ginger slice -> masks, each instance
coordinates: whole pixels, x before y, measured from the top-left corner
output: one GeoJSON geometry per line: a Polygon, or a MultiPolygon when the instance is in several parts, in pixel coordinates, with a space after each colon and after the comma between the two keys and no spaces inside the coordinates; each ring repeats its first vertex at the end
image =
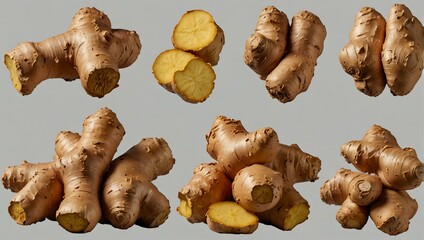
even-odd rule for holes
{"type": "Polygon", "coordinates": [[[206,63],[206,62],[199,58],[194,58],[187,63],[186,67],[182,71],[178,71],[174,74],[173,91],[177,93],[183,99],[188,102],[195,103],[202,102],[206,100],[212,92],[214,88],[214,82],[216,77],[215,73],[210,64],[206,63]]]}
{"type": "Polygon", "coordinates": [[[169,91],[174,92],[172,89],[172,81],[174,80],[174,76],[175,72],[183,70],[187,65],[189,61],[196,57],[195,55],[178,49],[171,49],[163,52],[157,57],[153,64],[152,69],[154,76],[157,80],[159,84],[169,91]]]}
{"type": "Polygon", "coordinates": [[[209,45],[215,38],[218,32],[218,28],[214,21],[213,17],[205,11],[201,10],[193,10],[189,11],[183,15],[177,25],[175,26],[172,38],[172,42],[176,48],[187,51],[196,51],[201,49],[209,45]]]}
{"type": "Polygon", "coordinates": [[[249,234],[254,232],[258,228],[259,219],[256,215],[247,211],[242,207],[236,203],[226,201],[228,202],[219,202],[211,205],[207,213],[207,223],[210,229],[216,232],[223,233],[228,233],[249,234]]]}

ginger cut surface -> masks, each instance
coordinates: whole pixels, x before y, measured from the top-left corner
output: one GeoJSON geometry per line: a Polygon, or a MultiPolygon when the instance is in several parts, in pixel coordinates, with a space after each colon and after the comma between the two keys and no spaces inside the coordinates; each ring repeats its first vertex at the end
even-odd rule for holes
{"type": "Polygon", "coordinates": [[[10,76],[15,89],[23,95],[31,94],[38,84],[47,79],[54,78],[62,78],[68,81],[80,78],[83,87],[89,95],[101,98],[118,86],[118,81],[120,77],[119,68],[125,68],[135,62],[141,50],[141,43],[137,32],[120,29],[112,29],[110,20],[104,13],[94,8],[82,8],[75,15],[67,31],[63,33],[40,42],[26,42],[18,44],[15,48],[5,54],[4,62],[10,72],[10,76]]]}
{"type": "Polygon", "coordinates": [[[259,75],[261,79],[266,79],[267,75],[279,64],[285,52],[287,43],[287,38],[289,30],[289,23],[287,15],[273,6],[266,6],[261,12],[259,16],[255,31],[248,39],[245,44],[244,61],[249,67],[259,75]]]}
{"type": "Polygon", "coordinates": [[[282,196],[283,186],[283,178],[281,173],[275,171],[270,168],[260,164],[255,164],[244,168],[237,173],[232,184],[232,191],[235,201],[246,210],[252,212],[262,212],[273,208],[278,202],[282,196]]]}
{"type": "Polygon", "coordinates": [[[185,13],[178,22],[173,31],[172,40],[174,47],[181,50],[191,52],[213,66],[217,65],[219,60],[219,56],[225,42],[224,32],[215,22],[211,14],[203,10],[192,10],[185,13]]]}
{"type": "Polygon", "coordinates": [[[250,234],[254,232],[258,227],[259,219],[256,215],[247,211],[241,206],[234,202],[218,202],[211,205],[207,213],[207,223],[210,229],[216,232],[221,233],[246,234],[250,234]]]}
{"type": "Polygon", "coordinates": [[[387,84],[392,94],[402,96],[408,94],[414,87],[421,76],[424,65],[424,28],[422,24],[411,12],[409,8],[402,4],[394,4],[390,10],[389,16],[387,20],[386,31],[386,35],[381,56],[382,56],[382,63],[387,80],[387,84]]]}
{"type": "Polygon", "coordinates": [[[386,26],[386,22],[383,16],[373,8],[368,7],[364,7],[356,14],[354,26],[350,34],[349,43],[343,48],[339,54],[339,60],[344,70],[353,77],[357,89],[367,95],[372,96],[377,96],[382,93],[386,85],[386,78],[381,60],[381,54],[385,37],[386,26]]]}

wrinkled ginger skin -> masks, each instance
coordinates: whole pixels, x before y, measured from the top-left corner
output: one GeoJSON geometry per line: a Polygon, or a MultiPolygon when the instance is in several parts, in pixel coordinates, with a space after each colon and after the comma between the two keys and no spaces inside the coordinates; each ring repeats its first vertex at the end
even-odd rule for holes
{"type": "Polygon", "coordinates": [[[339,60],[345,72],[349,74],[353,77],[357,89],[365,94],[369,96],[377,96],[382,93],[386,85],[386,80],[381,59],[381,53],[385,37],[386,22],[383,16],[373,8],[368,7],[364,7],[356,14],[354,26],[350,34],[349,42],[341,51],[339,55],[339,60]]]}
{"type": "Polygon", "coordinates": [[[240,121],[232,119],[222,116],[218,116],[215,120],[210,131],[206,136],[207,144],[207,152],[217,161],[220,168],[232,179],[233,179],[238,172],[245,167],[255,164],[268,164],[278,153],[279,144],[277,133],[271,128],[262,128],[250,133],[245,129],[240,121]]]}
{"type": "Polygon", "coordinates": [[[424,164],[418,158],[414,149],[410,148],[400,148],[394,136],[387,130],[377,125],[373,125],[366,133],[362,139],[358,141],[351,141],[343,145],[341,149],[341,153],[348,163],[353,164],[356,168],[362,172],[374,173],[379,176],[384,186],[392,189],[401,190],[407,190],[417,188],[424,180],[424,164]]]}
{"type": "Polygon", "coordinates": [[[281,173],[285,182],[292,184],[309,181],[312,182],[318,179],[318,174],[321,169],[321,160],[317,157],[311,155],[302,151],[298,145],[294,144],[289,146],[284,144],[279,144],[279,150],[277,156],[273,159],[269,165],[269,167],[276,171],[281,173]]]}
{"type": "Polygon", "coordinates": [[[256,27],[255,31],[248,39],[245,44],[244,61],[251,69],[259,75],[261,79],[265,79],[268,75],[280,62],[285,52],[287,43],[287,38],[289,30],[289,24],[287,15],[273,6],[266,6],[261,12],[256,27]]]}
{"type": "Polygon", "coordinates": [[[389,189],[384,189],[379,199],[370,206],[370,217],[374,222],[378,229],[390,235],[397,235],[404,232],[408,230],[410,221],[413,217],[417,211],[418,207],[417,201],[411,198],[406,191],[397,191],[389,189]]]}
{"type": "Polygon", "coordinates": [[[387,80],[388,87],[390,88],[392,94],[402,96],[407,94],[412,91],[417,82],[420,78],[424,67],[424,28],[420,21],[416,18],[406,6],[402,4],[394,4],[391,9],[389,15],[386,28],[386,38],[384,42],[382,54],[382,62],[387,80]]]}
{"type": "Polygon", "coordinates": [[[361,206],[365,206],[370,204],[374,201],[380,196],[382,189],[382,184],[378,176],[357,172],[353,172],[349,170],[341,168],[336,174],[333,178],[329,180],[324,183],[320,190],[321,200],[328,204],[333,204],[340,205],[347,199],[345,198],[350,198],[353,202],[361,206]]]}
{"type": "Polygon", "coordinates": [[[351,198],[346,198],[346,200],[342,203],[340,208],[339,209],[336,214],[336,220],[340,223],[343,228],[352,229],[361,229],[364,227],[368,220],[369,216],[369,206],[363,206],[359,205],[351,200],[351,198]]]}
{"type": "Polygon", "coordinates": [[[262,212],[273,208],[279,201],[282,196],[283,186],[284,181],[281,173],[275,171],[270,168],[260,164],[255,164],[244,168],[237,173],[232,184],[232,193],[235,201],[246,210],[252,212],[262,212]]]}
{"type": "Polygon", "coordinates": [[[118,86],[119,74],[119,68],[127,67],[134,63],[141,50],[141,43],[137,32],[119,29],[112,29],[110,20],[104,13],[94,8],[82,8],[75,15],[68,30],[63,33],[40,42],[29,42],[21,43],[15,48],[5,54],[5,63],[9,70],[12,82],[16,90],[23,95],[31,94],[36,86],[46,79],[55,78],[62,78],[66,80],[72,80],[80,78],[84,88],[89,95],[101,98],[118,86]]]}
{"type": "Polygon", "coordinates": [[[179,191],[178,196],[180,200],[180,205],[176,210],[191,223],[206,222],[206,216],[209,206],[218,202],[227,201],[232,199],[231,185],[231,181],[221,170],[216,163],[203,163],[205,164],[200,164],[194,169],[193,176],[189,182],[179,191]]]}
{"type": "MultiPolygon", "coordinates": [[[[98,198],[100,185],[103,179],[103,175],[112,159],[125,131],[116,116],[110,109],[103,108],[85,119],[81,136],[70,132],[62,132],[57,135],[54,161],[49,163],[31,164],[25,164],[21,166],[15,167],[28,175],[35,174],[31,177],[25,177],[24,181],[29,181],[19,191],[12,200],[9,209],[9,213],[18,223],[27,225],[42,220],[47,217],[51,219],[56,219],[62,227],[71,232],[90,232],[100,219],[101,215],[100,203],[98,198]],[[57,210],[55,218],[51,212],[44,212],[40,209],[57,210]]],[[[6,172],[3,176],[3,181],[7,180],[6,172]]],[[[15,188],[21,187],[21,182],[15,188]]],[[[11,174],[11,179],[15,178],[11,174]]]]}
{"type": "Polygon", "coordinates": [[[117,118],[114,112],[106,108],[103,108],[86,118],[84,122],[81,137],[75,147],[57,161],[57,168],[63,182],[64,190],[64,197],[57,211],[56,216],[58,223],[67,230],[71,232],[90,232],[100,220],[102,213],[98,196],[103,176],[107,169],[125,133],[125,130],[117,118]]]}
{"type": "Polygon", "coordinates": [[[307,11],[302,11],[293,16],[289,36],[289,47],[286,54],[278,65],[266,78],[266,87],[272,97],[277,99],[281,102],[285,103],[294,100],[297,95],[307,90],[312,80],[314,73],[314,69],[317,63],[317,59],[322,53],[324,46],[324,41],[326,37],[326,29],[319,17],[312,13],[307,11]]]}
{"type": "Polygon", "coordinates": [[[175,162],[171,150],[165,140],[160,138],[148,138],[142,140],[136,145],[131,148],[125,153],[112,161],[106,174],[103,187],[102,200],[102,207],[105,219],[113,226],[117,228],[126,229],[137,223],[145,227],[157,227],[163,223],[167,218],[170,212],[169,200],[150,182],[158,176],[168,174],[175,162]]]}

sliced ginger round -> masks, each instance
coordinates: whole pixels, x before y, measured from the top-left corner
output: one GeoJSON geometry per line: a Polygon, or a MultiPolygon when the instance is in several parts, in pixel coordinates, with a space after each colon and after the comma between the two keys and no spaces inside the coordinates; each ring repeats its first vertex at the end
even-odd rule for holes
{"type": "Polygon", "coordinates": [[[256,215],[247,211],[242,207],[236,203],[227,201],[225,202],[219,202],[211,205],[207,213],[207,223],[210,229],[216,232],[225,233],[240,233],[249,234],[254,232],[258,228],[259,219],[256,215]]]}
{"type": "Polygon", "coordinates": [[[175,47],[176,48],[187,51],[197,51],[209,45],[215,38],[218,32],[218,28],[214,21],[213,17],[207,12],[202,10],[193,10],[189,11],[183,15],[177,25],[175,26],[172,38],[172,41],[175,47]]]}
{"type": "Polygon", "coordinates": [[[184,69],[190,60],[194,59],[196,56],[188,52],[183,51],[178,49],[171,49],[163,52],[157,57],[153,64],[152,69],[153,73],[159,84],[169,91],[173,92],[172,87],[172,81],[174,80],[174,76],[175,72],[179,71],[184,69]]]}
{"type": "Polygon", "coordinates": [[[173,91],[176,93],[187,102],[196,103],[205,101],[209,96],[212,92],[214,88],[214,82],[216,77],[215,73],[210,64],[206,63],[206,62],[199,58],[194,58],[188,62],[184,70],[175,72],[174,76],[173,87],[173,91]]]}

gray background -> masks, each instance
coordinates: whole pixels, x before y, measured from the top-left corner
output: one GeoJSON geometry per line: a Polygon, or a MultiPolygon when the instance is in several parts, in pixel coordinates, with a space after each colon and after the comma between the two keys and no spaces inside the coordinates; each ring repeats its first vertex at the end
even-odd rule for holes
{"type": "MultiPolygon", "coordinates": [[[[131,67],[121,70],[120,86],[102,99],[92,98],[87,95],[77,80],[70,83],[55,79],[44,82],[29,96],[20,96],[11,85],[7,69],[3,66],[0,71],[0,117],[0,168],[2,172],[7,166],[20,164],[22,160],[37,162],[51,161],[55,135],[62,130],[81,131],[83,118],[105,105],[115,111],[126,130],[126,134],[118,150],[118,155],[145,137],[164,137],[174,152],[176,163],[169,175],[158,178],[154,183],[170,199],[172,212],[165,224],[156,229],[146,229],[135,226],[125,231],[115,229],[108,225],[99,225],[90,233],[77,235],[68,233],[51,220],[29,226],[19,226],[8,216],[7,205],[14,194],[0,187],[0,219],[1,239],[203,239],[385,239],[389,236],[377,230],[371,219],[362,231],[346,230],[340,227],[334,217],[338,207],[324,204],[319,197],[319,188],[325,180],[331,178],[340,167],[351,168],[339,154],[340,146],[349,140],[360,139],[371,124],[378,124],[390,130],[397,138],[401,146],[415,148],[419,156],[424,156],[424,134],[422,126],[424,119],[424,84],[421,80],[407,97],[393,97],[387,89],[377,98],[371,98],[357,91],[350,76],[344,73],[338,61],[338,53],[348,40],[348,36],[353,25],[354,16],[362,6],[373,6],[386,17],[394,1],[246,1],[155,1],[0,1],[0,52],[4,53],[24,41],[39,41],[64,31],[79,8],[92,5],[106,13],[112,21],[113,27],[137,30],[143,45],[141,55],[131,67]],[[190,224],[174,210],[178,205],[177,191],[191,179],[193,168],[199,163],[213,161],[206,151],[205,135],[218,114],[241,120],[249,131],[268,126],[276,130],[282,143],[289,144],[296,143],[305,151],[321,158],[322,168],[318,182],[295,186],[311,205],[309,220],[289,232],[285,232],[271,226],[261,225],[253,235],[226,235],[214,233],[204,224],[190,224]],[[290,17],[302,10],[308,10],[318,15],[326,26],[328,33],[323,54],[319,57],[314,79],[308,91],[298,96],[294,102],[283,104],[270,98],[262,82],[243,62],[244,43],[254,29],[260,9],[272,3],[290,17]],[[173,28],[183,13],[192,9],[204,9],[211,13],[225,32],[226,42],[218,66],[214,68],[217,76],[214,92],[206,102],[195,105],[184,102],[176,95],[171,94],[157,84],[151,73],[151,65],[159,53],[172,47],[170,40],[173,28]]],[[[408,231],[395,239],[417,239],[422,236],[422,228],[424,221],[424,187],[409,192],[421,205],[408,231]]],[[[424,3],[420,0],[403,1],[423,23],[424,21],[424,3]]]]}

